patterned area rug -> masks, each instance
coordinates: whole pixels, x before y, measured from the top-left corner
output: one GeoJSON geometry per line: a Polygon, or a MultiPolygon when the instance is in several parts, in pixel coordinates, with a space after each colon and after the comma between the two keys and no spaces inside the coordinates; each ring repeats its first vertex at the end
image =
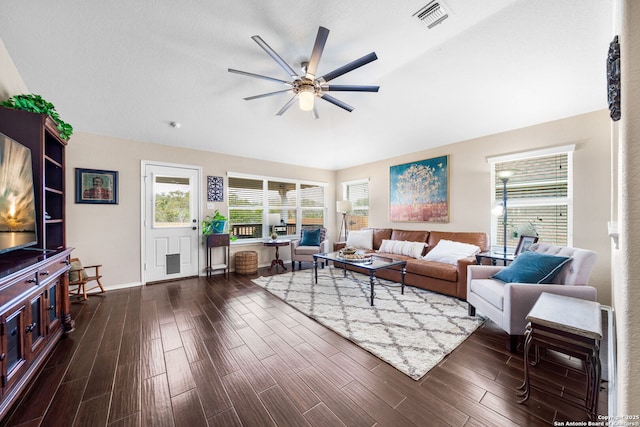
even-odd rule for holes
{"type": "Polygon", "coordinates": [[[347,271],[347,277],[343,279],[343,270],[332,268],[318,269],[318,284],[314,283],[312,270],[298,271],[270,276],[264,276],[252,281],[310,317],[367,350],[415,380],[419,379],[461,343],[485,321],[480,316],[468,317],[467,304],[455,298],[407,286],[403,296],[399,284],[378,279],[375,288],[374,307],[370,306],[370,289],[368,276],[347,271]]]}

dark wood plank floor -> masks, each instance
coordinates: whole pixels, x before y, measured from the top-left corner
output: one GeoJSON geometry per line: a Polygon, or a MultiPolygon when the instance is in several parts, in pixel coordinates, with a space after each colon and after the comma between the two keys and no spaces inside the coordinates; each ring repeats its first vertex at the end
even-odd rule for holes
{"type": "MultiPolygon", "coordinates": [[[[514,426],[550,426],[554,420],[586,420],[585,412],[566,402],[577,401],[585,389],[583,375],[565,366],[580,364],[564,357],[551,355],[533,373],[533,384],[543,384],[552,394],[534,391],[526,404],[516,404],[515,387],[522,382],[523,368],[522,352],[511,354],[505,348],[506,335],[489,321],[419,381],[415,381],[292,308],[250,282],[251,276],[231,276],[228,280],[219,275],[211,279],[199,278],[116,291],[92,297],[87,302],[71,304],[77,329],[60,342],[39,375],[22,398],[0,424],[4,426],[272,426],[514,426]]],[[[600,412],[606,414],[606,389],[600,393],[600,412]]]]}

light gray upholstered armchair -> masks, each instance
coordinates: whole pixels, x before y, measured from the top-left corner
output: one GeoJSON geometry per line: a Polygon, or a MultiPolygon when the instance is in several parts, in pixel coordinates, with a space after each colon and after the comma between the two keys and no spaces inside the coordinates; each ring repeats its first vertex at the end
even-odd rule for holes
{"type": "Polygon", "coordinates": [[[467,298],[469,315],[474,317],[476,309],[494,322],[510,335],[509,348],[512,353],[516,351],[519,336],[523,335],[527,324],[526,317],[542,292],[557,294],[588,300],[595,301],[597,296],[597,290],[593,287],[587,285],[597,257],[596,253],[589,250],[551,245],[542,243],[532,244],[529,250],[545,254],[570,257],[571,261],[566,263],[550,284],[505,283],[490,277],[504,267],[473,265],[468,267],[467,288],[467,298]]]}
{"type": "MultiPolygon", "coordinates": [[[[329,243],[326,236],[326,228],[320,227],[320,246],[301,246],[300,244],[302,240],[302,232],[300,239],[291,241],[290,245],[291,255],[292,271],[295,271],[295,262],[297,262],[300,270],[302,266],[302,262],[313,262],[313,254],[321,253],[325,253],[329,251],[329,243]]],[[[322,265],[324,268],[324,261],[322,265]]]]}

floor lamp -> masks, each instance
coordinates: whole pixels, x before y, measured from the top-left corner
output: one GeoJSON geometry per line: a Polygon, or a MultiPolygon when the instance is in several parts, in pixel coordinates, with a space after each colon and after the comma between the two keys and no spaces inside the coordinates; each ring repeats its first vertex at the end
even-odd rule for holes
{"type": "Polygon", "coordinates": [[[347,200],[345,201],[336,201],[336,208],[337,212],[342,214],[342,219],[340,231],[338,238],[339,240],[342,239],[343,229],[344,231],[344,239],[343,241],[347,242],[348,233],[347,214],[351,211],[352,207],[352,202],[347,200]]]}
{"type": "Polygon", "coordinates": [[[507,212],[507,183],[512,176],[518,171],[515,170],[504,170],[496,172],[496,176],[502,181],[503,185],[502,203],[503,213],[503,255],[506,256],[507,254],[507,221],[508,217],[507,212]]]}

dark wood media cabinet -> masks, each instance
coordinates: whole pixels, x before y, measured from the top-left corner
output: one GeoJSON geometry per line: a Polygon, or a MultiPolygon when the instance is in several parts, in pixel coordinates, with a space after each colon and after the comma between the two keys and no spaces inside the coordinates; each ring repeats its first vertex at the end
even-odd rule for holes
{"type": "Polygon", "coordinates": [[[36,375],[63,334],[73,330],[68,291],[68,274],[71,249],[66,247],[66,211],[65,151],[67,142],[60,138],[56,123],[47,115],[0,107],[0,132],[25,146],[31,150],[36,216],[37,243],[34,247],[0,254],[0,419],[4,418],[14,402],[28,386],[31,379],[36,375]]]}
{"type": "Polygon", "coordinates": [[[68,295],[68,282],[69,258],[72,248],[54,251],[32,250],[26,249],[0,255],[0,418],[1,420],[39,369],[64,333],[72,331],[74,327],[70,312],[70,305],[68,295]]]}

